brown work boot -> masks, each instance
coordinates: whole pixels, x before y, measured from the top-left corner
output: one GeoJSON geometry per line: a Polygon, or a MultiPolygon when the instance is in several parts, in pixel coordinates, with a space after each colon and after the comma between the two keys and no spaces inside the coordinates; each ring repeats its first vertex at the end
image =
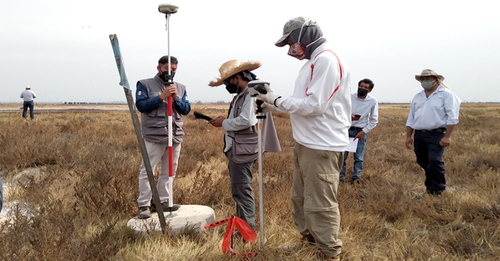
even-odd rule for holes
{"type": "Polygon", "coordinates": [[[326,256],[323,252],[320,251],[318,255],[319,256],[319,260],[326,261],[340,261],[340,256],[330,257],[326,256]]]}

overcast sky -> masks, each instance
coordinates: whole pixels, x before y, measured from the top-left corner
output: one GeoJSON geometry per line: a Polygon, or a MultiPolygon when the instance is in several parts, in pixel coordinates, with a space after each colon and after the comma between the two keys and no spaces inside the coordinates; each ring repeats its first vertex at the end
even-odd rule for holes
{"type": "Polygon", "coordinates": [[[270,81],[273,91],[284,96],[291,95],[297,74],[304,62],[287,55],[288,47],[278,48],[273,44],[282,34],[283,26],[291,17],[306,16],[318,23],[328,41],[336,46],[347,60],[351,71],[352,91],[356,90],[358,80],[369,77],[376,84],[372,94],[381,102],[408,102],[422,89],[413,76],[430,67],[446,77],[445,82],[465,102],[500,102],[499,84],[496,79],[500,74],[500,17],[494,0],[459,1],[435,0],[405,1],[336,1],[330,0],[286,1],[258,0],[248,1],[188,0],[184,1],[128,0],[73,1],[61,0],[0,0],[0,102],[21,102],[19,95],[28,84],[37,95],[36,102],[126,102],[109,39],[109,34],[117,34],[124,60],[125,68],[132,90],[138,80],[155,76],[158,58],[167,53],[168,36],[165,27],[165,16],[157,11],[159,3],[172,3],[179,6],[179,11],[170,18],[170,34],[171,54],[180,60],[175,80],[186,85],[191,102],[230,101],[232,96],[222,87],[212,88],[207,83],[219,75],[218,68],[229,59],[255,59],[262,62],[262,67],[254,71],[260,79],[270,81]]]}

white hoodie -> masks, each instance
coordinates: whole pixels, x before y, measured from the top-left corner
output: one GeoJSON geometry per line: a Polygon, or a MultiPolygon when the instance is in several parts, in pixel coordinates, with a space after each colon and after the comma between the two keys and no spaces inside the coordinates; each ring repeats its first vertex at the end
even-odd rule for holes
{"type": "Polygon", "coordinates": [[[342,55],[331,45],[325,43],[316,48],[307,62],[303,66],[296,80],[294,92],[291,97],[281,98],[276,101],[277,109],[290,113],[293,135],[296,142],[310,149],[343,152],[348,144],[348,130],[351,124],[350,73],[347,63],[342,55]]]}

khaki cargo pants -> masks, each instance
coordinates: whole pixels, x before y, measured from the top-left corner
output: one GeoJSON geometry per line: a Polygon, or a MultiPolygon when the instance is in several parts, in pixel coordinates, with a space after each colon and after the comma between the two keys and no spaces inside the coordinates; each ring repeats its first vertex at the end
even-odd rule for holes
{"type": "Polygon", "coordinates": [[[339,175],[343,162],[343,152],[326,151],[310,149],[295,142],[294,153],[294,169],[291,201],[292,199],[293,209],[292,215],[298,231],[303,235],[312,235],[316,241],[316,245],[326,256],[331,257],[339,255],[341,251],[342,242],[338,237],[340,222],[340,216],[337,198],[337,192],[339,180],[339,175]]]}

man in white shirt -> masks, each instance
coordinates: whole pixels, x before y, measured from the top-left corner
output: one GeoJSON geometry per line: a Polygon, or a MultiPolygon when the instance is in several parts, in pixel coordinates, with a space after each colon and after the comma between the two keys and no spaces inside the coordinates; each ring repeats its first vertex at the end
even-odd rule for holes
{"type": "Polygon", "coordinates": [[[24,99],[23,100],[23,112],[22,117],[25,118],[26,118],[27,110],[29,107],[30,111],[30,117],[32,121],[34,118],[34,98],[36,98],[36,94],[32,91],[30,86],[26,86],[25,90],[21,93],[20,98],[24,99]]]}
{"type": "Polygon", "coordinates": [[[459,121],[459,111],[461,100],[443,83],[444,77],[431,69],[424,69],[420,75],[415,75],[416,80],[420,82],[424,90],[415,95],[412,101],[408,118],[406,123],[407,129],[407,133],[406,146],[410,149],[414,146],[417,162],[424,170],[426,178],[425,183],[427,193],[432,195],[439,196],[446,187],[444,162],[442,158],[445,148],[451,144],[451,135],[455,126],[459,121]],[[411,138],[415,129],[414,140],[411,138]]]}
{"type": "MultiPolygon", "coordinates": [[[[351,100],[352,104],[351,115],[352,124],[349,130],[349,137],[357,141],[357,147],[354,155],[353,174],[351,178],[351,183],[360,183],[360,177],[364,162],[364,157],[366,141],[366,134],[376,126],[378,122],[378,102],[376,98],[370,95],[370,94],[374,87],[374,83],[369,79],[364,79],[358,82],[358,88],[357,92],[351,94],[351,100]]],[[[340,181],[344,181],[344,177],[346,173],[346,160],[348,157],[349,151],[344,151],[344,159],[343,166],[340,173],[340,181]]]]}
{"type": "Polygon", "coordinates": [[[264,108],[290,113],[293,137],[296,142],[294,148],[294,168],[291,201],[293,205],[292,216],[297,228],[304,240],[315,244],[321,252],[324,260],[339,260],[342,242],[338,237],[340,222],[340,216],[337,195],[339,175],[343,160],[343,154],[349,142],[348,135],[348,130],[351,123],[350,71],[346,61],[337,49],[326,41],[317,23],[304,17],[296,17],[286,23],[283,30],[283,36],[274,44],[279,47],[289,45],[289,55],[299,60],[307,59],[297,77],[292,97],[281,97],[268,88],[267,94],[260,94],[258,98],[266,102],[264,108]]]}

